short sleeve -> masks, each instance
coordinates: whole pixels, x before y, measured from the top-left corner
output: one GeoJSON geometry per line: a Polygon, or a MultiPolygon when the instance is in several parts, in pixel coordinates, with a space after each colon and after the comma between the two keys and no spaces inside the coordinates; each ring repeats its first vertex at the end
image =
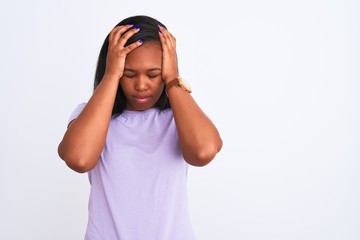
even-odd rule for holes
{"type": "Polygon", "coordinates": [[[71,114],[68,121],[68,124],[72,123],[70,122],[77,118],[82,111],[86,105],[85,101],[84,103],[79,104],[74,110],[71,114]]]}

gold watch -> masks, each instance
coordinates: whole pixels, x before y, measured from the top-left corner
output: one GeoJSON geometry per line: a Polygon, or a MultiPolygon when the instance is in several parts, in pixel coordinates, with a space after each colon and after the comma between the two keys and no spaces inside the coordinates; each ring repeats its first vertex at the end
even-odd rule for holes
{"type": "Polygon", "coordinates": [[[168,90],[174,86],[182,88],[183,90],[189,93],[193,92],[192,91],[190,86],[186,81],[186,80],[180,77],[176,77],[176,78],[170,81],[166,84],[166,92],[168,92],[168,90]]]}

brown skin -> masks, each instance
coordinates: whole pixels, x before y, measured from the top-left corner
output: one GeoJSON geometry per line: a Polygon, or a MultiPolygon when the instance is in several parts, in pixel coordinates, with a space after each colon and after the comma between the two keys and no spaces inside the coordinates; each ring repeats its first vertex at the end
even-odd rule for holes
{"type": "MultiPolygon", "coordinates": [[[[117,89],[120,83],[127,100],[126,110],[141,111],[154,107],[162,92],[164,85],[178,76],[178,70],[175,38],[164,28],[160,27],[162,33],[160,33],[161,46],[155,42],[141,43],[137,42],[125,47],[124,46],[127,40],[139,30],[133,29],[123,34],[131,25],[115,27],[111,32],[109,38],[109,45],[106,70],[103,79],[97,87],[84,109],[80,114],[69,126],[58,148],[59,155],[72,170],[82,173],[89,171],[97,164],[105,142],[117,89]]],[[[194,166],[204,166],[210,162],[222,148],[222,141],[215,126],[202,111],[189,93],[177,87],[173,87],[168,90],[169,100],[171,104],[184,158],[188,163],[194,166]]]]}
{"type": "Polygon", "coordinates": [[[127,55],[125,64],[124,73],[121,79],[120,84],[124,92],[127,101],[126,108],[127,110],[140,111],[148,109],[153,107],[161,96],[164,86],[161,73],[162,56],[162,52],[160,44],[156,42],[145,42],[142,46],[134,50],[127,55]]]}

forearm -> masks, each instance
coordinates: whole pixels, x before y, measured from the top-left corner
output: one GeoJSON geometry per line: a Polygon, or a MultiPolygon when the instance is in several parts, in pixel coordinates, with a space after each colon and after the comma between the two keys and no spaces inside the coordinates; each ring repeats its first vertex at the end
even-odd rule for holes
{"type": "Polygon", "coordinates": [[[168,95],[172,108],[178,132],[180,144],[183,152],[184,158],[189,164],[196,166],[203,166],[209,163],[221,149],[222,145],[222,141],[218,131],[211,121],[204,113],[197,104],[190,94],[178,87],[173,87],[168,90],[168,95]]]}
{"type": "Polygon", "coordinates": [[[85,172],[93,168],[96,164],[98,160],[105,143],[107,133],[111,117],[119,80],[114,77],[110,76],[105,76],[95,90],[85,107],[78,117],[70,124],[59,146],[58,151],[60,157],[66,162],[69,167],[78,172],[85,172]]]}

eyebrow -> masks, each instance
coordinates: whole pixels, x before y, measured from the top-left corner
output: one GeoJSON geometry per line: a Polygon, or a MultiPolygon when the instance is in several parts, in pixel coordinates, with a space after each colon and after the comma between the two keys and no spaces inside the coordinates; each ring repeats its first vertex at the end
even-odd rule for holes
{"type": "MultiPolygon", "coordinates": [[[[147,69],[148,72],[153,71],[161,71],[161,68],[156,67],[154,68],[147,69]]],[[[124,68],[124,71],[136,72],[134,69],[128,68],[124,68]]]]}

